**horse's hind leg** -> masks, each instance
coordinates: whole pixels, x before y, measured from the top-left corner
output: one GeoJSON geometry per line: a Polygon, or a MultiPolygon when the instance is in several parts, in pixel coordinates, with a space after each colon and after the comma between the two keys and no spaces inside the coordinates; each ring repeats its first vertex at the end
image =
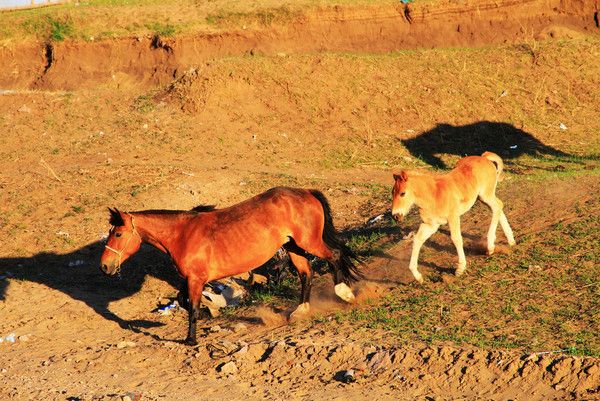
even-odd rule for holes
{"type": "Polygon", "coordinates": [[[352,291],[346,282],[341,266],[343,255],[341,249],[331,249],[323,240],[320,236],[309,244],[307,243],[300,244],[298,245],[309,253],[327,261],[333,269],[334,291],[338,297],[347,302],[354,302],[355,297],[352,291]]]}
{"type": "Polygon", "coordinates": [[[291,262],[297,270],[298,272],[301,283],[301,289],[300,304],[290,316],[290,320],[294,320],[308,313],[309,311],[309,305],[312,280],[312,270],[309,262],[307,259],[299,249],[294,249],[294,247],[286,246],[291,262]]]}
{"type": "Polygon", "coordinates": [[[458,215],[452,216],[448,219],[448,222],[451,234],[451,238],[456,248],[459,260],[457,268],[455,272],[456,276],[459,276],[463,274],[466,268],[466,260],[464,252],[462,236],[460,226],[460,219],[458,215]]]}
{"type": "Polygon", "coordinates": [[[492,218],[487,236],[487,254],[490,255],[494,253],[497,227],[499,222],[500,222],[504,233],[507,238],[509,245],[514,246],[515,242],[512,230],[503,211],[503,202],[492,193],[490,194],[481,194],[480,196],[481,200],[491,208],[492,212],[492,218]]]}

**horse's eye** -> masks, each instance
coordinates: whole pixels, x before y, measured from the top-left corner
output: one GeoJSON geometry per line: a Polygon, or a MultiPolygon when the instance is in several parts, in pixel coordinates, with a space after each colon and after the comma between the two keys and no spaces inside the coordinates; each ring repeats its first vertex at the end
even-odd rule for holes
{"type": "Polygon", "coordinates": [[[401,195],[399,196],[404,197],[406,193],[406,192],[403,192],[399,194],[401,195]]]}
{"type": "Polygon", "coordinates": [[[120,233],[116,233],[115,236],[117,237],[121,237],[122,234],[120,233]]]}

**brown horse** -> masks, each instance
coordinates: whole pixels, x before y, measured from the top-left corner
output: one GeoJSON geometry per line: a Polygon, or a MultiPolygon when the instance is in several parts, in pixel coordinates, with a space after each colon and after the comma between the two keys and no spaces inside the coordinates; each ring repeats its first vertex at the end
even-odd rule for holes
{"type": "Polygon", "coordinates": [[[460,216],[469,210],[478,198],[492,209],[492,218],[487,237],[487,252],[491,255],[494,251],[497,226],[499,221],[510,246],[515,244],[513,232],[503,211],[503,202],[495,196],[497,182],[501,180],[503,165],[502,158],[491,152],[485,152],[480,156],[471,156],[461,159],[452,171],[444,175],[435,175],[417,171],[402,171],[398,174],[394,174],[395,184],[393,188],[392,214],[398,221],[407,214],[413,204],[417,204],[423,222],[413,240],[413,245],[409,268],[416,280],[422,284],[423,278],[417,268],[420,248],[427,239],[437,231],[440,225],[448,223],[451,233],[451,237],[458,254],[458,265],[456,275],[461,275],[467,269],[460,226],[460,216]]]}
{"type": "Polygon", "coordinates": [[[349,303],[355,298],[348,285],[362,277],[355,264],[356,257],[349,248],[342,243],[334,226],[328,201],[320,191],[279,187],[274,188],[238,204],[224,209],[202,206],[189,211],[175,211],[153,210],[127,213],[109,209],[111,213],[110,223],[112,227],[101,260],[101,270],[112,276],[119,271],[122,263],[139,250],[143,241],[168,254],[172,259],[179,273],[187,282],[178,297],[180,304],[188,309],[189,326],[186,344],[196,344],[196,327],[203,288],[207,282],[246,272],[265,263],[283,246],[289,254],[292,263],[298,271],[301,283],[301,300],[297,312],[307,312],[313,272],[307,258],[308,253],[324,259],[332,266],[336,294],[349,303]]]}

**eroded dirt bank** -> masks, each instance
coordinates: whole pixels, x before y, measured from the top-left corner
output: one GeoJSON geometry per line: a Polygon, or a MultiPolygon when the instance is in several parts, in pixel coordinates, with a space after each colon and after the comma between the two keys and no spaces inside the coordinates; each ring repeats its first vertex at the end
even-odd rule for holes
{"type": "Polygon", "coordinates": [[[548,38],[571,38],[583,32],[594,32],[598,30],[598,0],[557,0],[501,1],[478,0],[431,5],[417,3],[413,5],[344,7],[338,6],[308,11],[285,25],[272,24],[261,29],[241,29],[166,38],[152,37],[127,38],[95,42],[69,41],[54,43],[8,43],[0,47],[0,86],[4,89],[25,88],[48,89],[72,89],[92,86],[119,78],[149,85],[166,83],[188,68],[210,59],[232,55],[297,53],[331,51],[387,52],[392,50],[449,46],[475,46],[506,43],[518,43],[548,38]]]}

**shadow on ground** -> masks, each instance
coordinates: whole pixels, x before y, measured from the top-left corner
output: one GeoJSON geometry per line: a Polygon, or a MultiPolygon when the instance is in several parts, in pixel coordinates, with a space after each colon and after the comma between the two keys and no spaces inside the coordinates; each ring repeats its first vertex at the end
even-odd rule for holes
{"type": "Polygon", "coordinates": [[[109,310],[108,306],[112,302],[126,298],[138,292],[142,286],[147,275],[153,276],[177,288],[182,281],[168,259],[162,254],[151,247],[143,246],[139,254],[127,261],[119,276],[109,277],[100,271],[99,262],[104,243],[96,242],[66,254],[42,252],[28,258],[0,258],[0,276],[7,276],[0,280],[0,300],[5,300],[5,294],[11,280],[24,280],[41,284],[64,293],[72,298],[83,302],[104,318],[117,323],[122,328],[138,332],[143,328],[161,325],[161,323],[144,320],[124,320],[109,310]]]}
{"type": "Polygon", "coordinates": [[[449,168],[439,156],[443,154],[454,155],[461,157],[469,155],[479,155],[486,151],[490,151],[499,155],[510,166],[511,160],[524,155],[539,156],[570,157],[570,155],[543,143],[530,134],[508,123],[484,121],[480,121],[472,124],[456,126],[448,124],[439,124],[432,129],[413,138],[400,140],[412,155],[434,167],[444,169],[449,168]]]}

